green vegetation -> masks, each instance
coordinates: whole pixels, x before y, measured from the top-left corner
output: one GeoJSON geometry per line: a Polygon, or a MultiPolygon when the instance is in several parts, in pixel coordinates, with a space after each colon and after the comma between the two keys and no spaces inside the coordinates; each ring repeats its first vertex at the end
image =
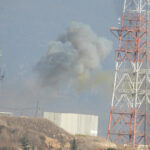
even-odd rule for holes
{"type": "Polygon", "coordinates": [[[71,145],[71,149],[69,150],[77,150],[77,148],[76,139],[74,138],[71,145]]]}
{"type": "Polygon", "coordinates": [[[118,150],[114,148],[113,148],[109,148],[106,150],[118,150]]]}
{"type": "Polygon", "coordinates": [[[27,138],[27,136],[24,136],[21,140],[21,146],[23,150],[29,150],[30,149],[29,142],[27,138]]]}

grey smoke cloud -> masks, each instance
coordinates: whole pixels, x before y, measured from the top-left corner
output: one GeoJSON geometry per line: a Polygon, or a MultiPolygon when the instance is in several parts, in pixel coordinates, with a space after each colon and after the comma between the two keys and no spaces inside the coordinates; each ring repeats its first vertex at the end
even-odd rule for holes
{"type": "Polygon", "coordinates": [[[101,65],[101,63],[110,52],[112,49],[112,43],[111,41],[107,39],[102,37],[98,37],[92,30],[89,26],[84,24],[74,22],[70,24],[70,25],[64,33],[59,36],[57,41],[54,41],[50,42],[48,50],[45,56],[44,55],[36,65],[34,69],[35,72],[37,72],[39,79],[43,86],[46,86],[55,85],[61,82],[65,82],[67,80],[75,79],[79,76],[86,73],[87,74],[101,65]]]}

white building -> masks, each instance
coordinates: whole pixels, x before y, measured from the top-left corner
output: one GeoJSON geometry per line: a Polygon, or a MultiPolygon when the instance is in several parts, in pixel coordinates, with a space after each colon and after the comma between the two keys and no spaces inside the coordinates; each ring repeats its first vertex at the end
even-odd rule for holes
{"type": "Polygon", "coordinates": [[[97,136],[98,134],[98,116],[92,115],[75,114],[69,113],[58,113],[48,112],[44,112],[44,113],[43,117],[51,121],[68,132],[69,133],[74,135],[78,134],[83,135],[97,136]]]}
{"type": "Polygon", "coordinates": [[[11,112],[0,112],[0,115],[4,115],[11,116],[14,114],[11,112]]]}

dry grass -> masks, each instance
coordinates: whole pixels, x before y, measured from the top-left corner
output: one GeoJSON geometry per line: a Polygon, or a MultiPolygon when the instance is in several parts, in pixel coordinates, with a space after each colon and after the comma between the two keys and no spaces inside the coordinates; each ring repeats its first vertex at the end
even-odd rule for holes
{"type": "Polygon", "coordinates": [[[54,124],[48,120],[41,118],[36,118],[20,117],[0,116],[0,150],[18,150],[19,146],[21,149],[21,145],[24,138],[26,138],[31,148],[34,147],[34,150],[48,150],[49,145],[50,146],[52,150],[59,150],[59,148],[62,148],[62,150],[70,150],[71,142],[75,137],[77,145],[78,150],[105,150],[109,147],[115,147],[117,146],[107,141],[104,139],[99,137],[79,136],[81,135],[75,136],[71,135],[66,132],[62,129],[58,127],[54,124]]]}
{"type": "Polygon", "coordinates": [[[39,149],[42,148],[42,150],[47,149],[48,149],[48,146],[51,145],[51,147],[57,146],[57,144],[62,147],[70,140],[74,137],[63,130],[59,128],[51,122],[45,119],[35,118],[18,117],[0,116],[0,149],[4,148],[5,147],[16,147],[20,146],[23,138],[26,137],[28,140],[29,145],[36,147],[39,149]],[[49,137],[51,138],[51,142],[47,143],[47,137],[49,137]],[[59,145],[56,141],[56,138],[58,142],[59,141],[59,145]]]}
{"type": "Polygon", "coordinates": [[[76,136],[77,143],[78,147],[78,150],[105,150],[110,147],[112,148],[116,148],[116,145],[110,142],[108,142],[103,138],[99,137],[85,136],[76,136]]]}

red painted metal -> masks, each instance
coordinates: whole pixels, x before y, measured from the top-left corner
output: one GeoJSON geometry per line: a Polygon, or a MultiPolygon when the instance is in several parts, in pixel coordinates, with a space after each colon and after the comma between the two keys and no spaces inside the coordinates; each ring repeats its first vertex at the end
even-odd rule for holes
{"type": "MultiPolygon", "coordinates": [[[[107,140],[109,140],[116,143],[122,144],[126,144],[130,145],[134,147],[140,145],[149,145],[150,143],[150,114],[149,110],[146,109],[145,106],[147,102],[147,90],[145,87],[145,93],[140,95],[139,84],[134,82],[133,86],[137,85],[133,93],[130,94],[131,97],[136,97],[136,94],[140,97],[142,102],[142,96],[145,96],[144,100],[146,100],[140,105],[137,103],[135,99],[132,101],[133,105],[131,106],[126,107],[122,107],[118,104],[113,104],[110,109],[109,123],[108,128],[107,140]]],[[[111,28],[111,31],[115,36],[118,40],[118,48],[115,52],[116,62],[121,64],[122,63],[137,64],[140,66],[140,64],[142,65],[147,63],[150,64],[150,44],[147,40],[150,36],[150,23],[148,19],[147,18],[146,14],[142,13],[138,13],[123,12],[121,26],[120,28],[111,28]]],[[[150,83],[147,83],[147,79],[143,79],[145,80],[144,84],[150,84],[150,83]]],[[[150,68],[143,68],[142,72],[145,69],[150,69],[150,68]]],[[[135,82],[139,82],[137,76],[137,81],[133,81],[135,82]]],[[[130,72],[127,73],[130,75],[130,72]]],[[[135,74],[137,74],[136,71],[135,74]]],[[[142,76],[141,73],[140,76],[142,76]]],[[[147,78],[147,76],[144,77],[147,78]]],[[[118,102],[119,103],[119,99],[118,102]]]]}

